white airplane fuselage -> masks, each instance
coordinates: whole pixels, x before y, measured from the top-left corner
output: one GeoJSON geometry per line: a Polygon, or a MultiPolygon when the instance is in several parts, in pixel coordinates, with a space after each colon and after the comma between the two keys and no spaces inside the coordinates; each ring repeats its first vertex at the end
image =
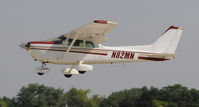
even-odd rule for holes
{"type": "MultiPolygon", "coordinates": [[[[68,65],[77,64],[81,61],[83,61],[84,64],[106,64],[111,63],[109,64],[116,63],[126,63],[131,62],[150,61],[160,61],[169,60],[166,58],[160,58],[144,57],[144,55],[151,54],[155,54],[157,53],[147,51],[147,49],[146,47],[146,51],[140,51],[132,49],[130,49],[122,47],[115,47],[99,46],[99,48],[91,48],[93,49],[87,48],[77,47],[73,47],[70,49],[70,53],[69,51],[64,59],[64,56],[68,48],[68,46],[67,46],[52,44],[44,43],[46,44],[38,43],[33,43],[35,44],[30,44],[30,46],[27,50],[32,57],[41,62],[56,64],[61,64],[68,65]]],[[[135,46],[135,48],[140,48],[139,46],[135,46]]]]}

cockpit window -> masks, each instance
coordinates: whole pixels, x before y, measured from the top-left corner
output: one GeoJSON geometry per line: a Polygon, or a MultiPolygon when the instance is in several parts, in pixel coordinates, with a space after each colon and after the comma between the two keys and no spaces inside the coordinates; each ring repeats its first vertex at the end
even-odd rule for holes
{"type": "Polygon", "coordinates": [[[60,36],[55,40],[52,41],[56,43],[54,44],[63,44],[63,40],[64,42],[67,38],[63,35],[60,36]]]}
{"type": "MultiPolygon", "coordinates": [[[[92,41],[90,41],[76,40],[73,45],[73,46],[78,47],[92,48],[95,48],[99,46],[95,45],[92,41]]],[[[67,44],[69,46],[70,46],[73,40],[74,39],[68,39],[67,44]]]]}
{"type": "MultiPolygon", "coordinates": [[[[76,40],[74,44],[72,45],[78,47],[83,47],[83,40],[76,40]]],[[[68,46],[70,46],[71,42],[72,44],[73,39],[69,39],[68,42],[68,46]]]]}
{"type": "Polygon", "coordinates": [[[94,46],[93,42],[89,41],[86,41],[85,47],[88,48],[95,48],[95,44],[94,46]]]}
{"type": "Polygon", "coordinates": [[[67,45],[70,46],[71,42],[72,44],[73,39],[68,39],[67,45]]]}
{"type": "Polygon", "coordinates": [[[73,46],[82,47],[83,47],[83,40],[76,40],[74,44],[73,45],[73,46]]]}

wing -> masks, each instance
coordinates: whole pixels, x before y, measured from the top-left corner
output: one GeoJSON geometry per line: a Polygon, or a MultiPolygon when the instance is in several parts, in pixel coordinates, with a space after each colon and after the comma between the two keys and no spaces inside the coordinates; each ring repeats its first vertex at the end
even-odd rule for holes
{"type": "Polygon", "coordinates": [[[72,38],[72,39],[76,37],[77,35],[79,36],[75,39],[87,40],[92,41],[96,44],[99,44],[107,40],[107,37],[106,39],[105,35],[110,33],[112,30],[117,24],[117,23],[109,21],[101,20],[97,20],[93,21],[93,22],[76,29],[66,34],[63,35],[68,38],[72,38]]]}

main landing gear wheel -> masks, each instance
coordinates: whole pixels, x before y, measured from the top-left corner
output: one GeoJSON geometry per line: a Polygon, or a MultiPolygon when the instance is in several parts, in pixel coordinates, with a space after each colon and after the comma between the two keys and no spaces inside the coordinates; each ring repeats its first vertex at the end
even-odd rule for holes
{"type": "Polygon", "coordinates": [[[69,78],[73,75],[69,74],[65,74],[63,75],[67,78],[69,78]]]}
{"type": "Polygon", "coordinates": [[[83,74],[87,71],[77,71],[81,74],[83,74]]]}
{"type": "Polygon", "coordinates": [[[38,73],[40,72],[36,73],[41,76],[42,75],[45,73],[38,73]]]}

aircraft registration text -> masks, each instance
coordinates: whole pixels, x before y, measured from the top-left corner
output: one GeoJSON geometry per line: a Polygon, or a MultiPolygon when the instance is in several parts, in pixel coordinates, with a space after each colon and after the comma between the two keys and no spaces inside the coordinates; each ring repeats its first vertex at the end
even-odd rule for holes
{"type": "Polygon", "coordinates": [[[134,54],[134,52],[122,51],[113,51],[111,57],[112,58],[125,59],[133,59],[134,57],[135,52],[134,54]]]}

